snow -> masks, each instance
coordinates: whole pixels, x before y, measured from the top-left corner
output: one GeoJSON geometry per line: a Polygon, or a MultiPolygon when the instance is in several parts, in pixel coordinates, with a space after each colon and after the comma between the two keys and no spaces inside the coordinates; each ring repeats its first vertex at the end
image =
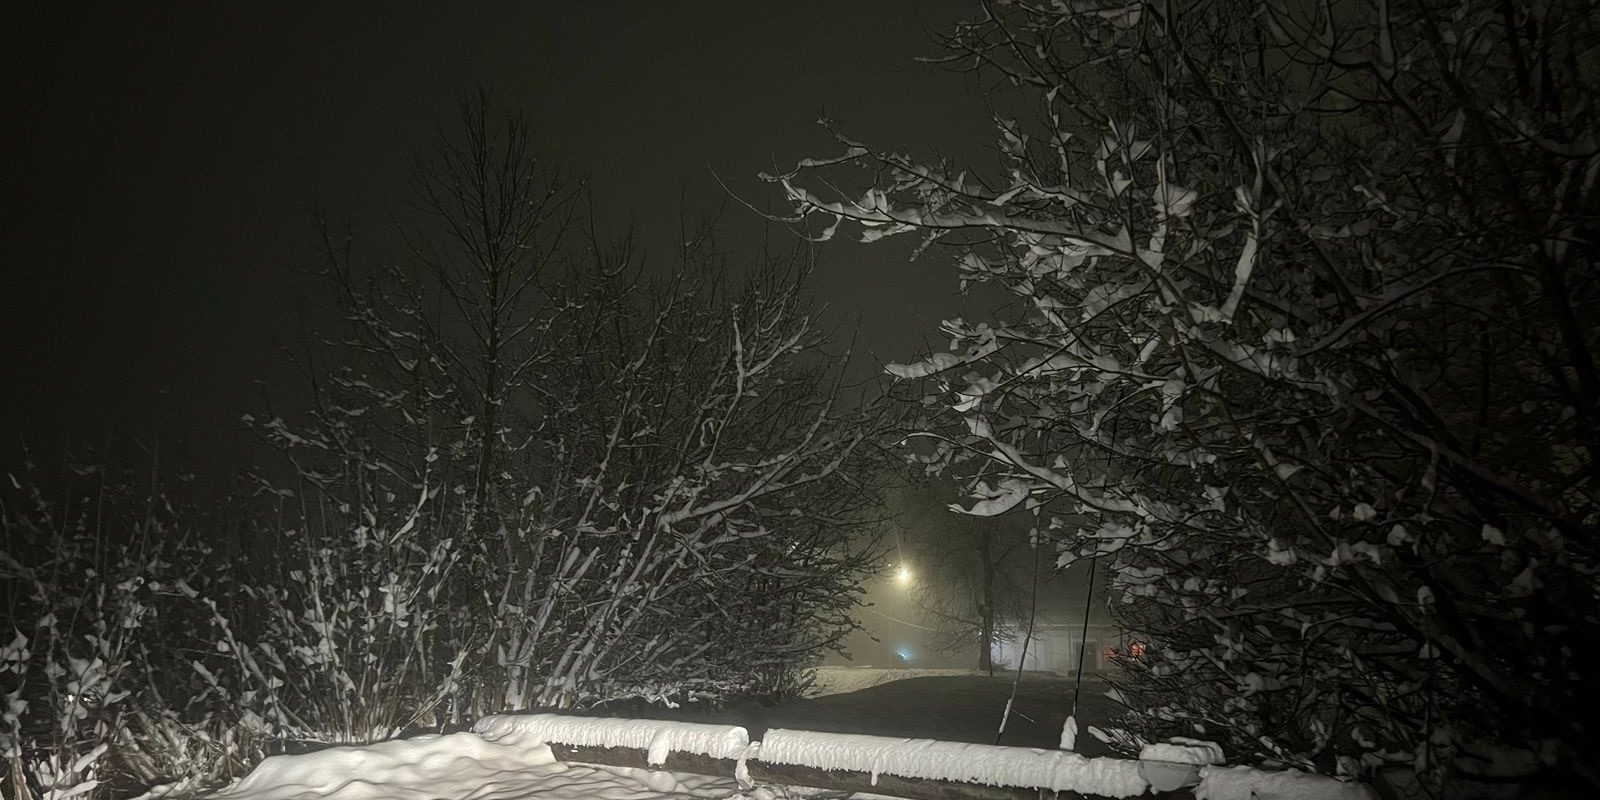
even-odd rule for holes
{"type": "Polygon", "coordinates": [[[490,737],[499,737],[511,733],[528,734],[541,741],[572,746],[615,747],[647,750],[647,764],[662,765],[670,753],[683,752],[728,759],[740,759],[749,744],[749,735],[744,727],[684,722],[580,717],[549,714],[492,715],[479,720],[474,726],[474,732],[490,737]]]}
{"type": "Polygon", "coordinates": [[[950,676],[987,676],[986,672],[973,669],[915,669],[852,667],[819,667],[814,670],[812,687],[807,695],[815,697],[849,693],[896,681],[921,677],[950,676]]]}
{"type": "Polygon", "coordinates": [[[1272,772],[1240,766],[1233,767],[1208,766],[1201,768],[1201,782],[1195,789],[1195,800],[1376,800],[1376,794],[1365,784],[1341,781],[1292,769],[1272,772]]]}
{"type": "Polygon", "coordinates": [[[1031,487],[1025,482],[1011,477],[1000,482],[998,486],[992,488],[985,482],[980,481],[972,491],[973,498],[982,498],[970,508],[964,508],[955,503],[947,505],[952,511],[973,516],[985,517],[998,516],[1013,509],[1028,498],[1031,487]]]}
{"type": "Polygon", "coordinates": [[[922,361],[910,364],[890,363],[885,368],[887,372],[901,379],[915,379],[928,376],[964,363],[963,359],[955,354],[947,353],[936,353],[922,361]]]}
{"type": "Polygon", "coordinates": [[[1139,760],[1162,761],[1198,765],[1222,764],[1224,760],[1222,748],[1214,742],[1179,737],[1175,737],[1166,743],[1147,744],[1142,748],[1139,756],[1139,760]]]}
{"type": "Polygon", "coordinates": [[[1060,750],[1070,752],[1076,749],[1075,744],[1079,727],[1074,715],[1069,715],[1063,725],[1058,746],[1060,750]]]}
{"type": "Polygon", "coordinates": [[[761,744],[760,760],[765,763],[870,773],[875,781],[880,774],[1001,786],[1033,787],[1117,797],[1132,797],[1144,793],[1148,785],[1139,773],[1137,761],[1106,758],[1092,759],[1068,752],[927,740],[775,729],[768,731],[761,744]]]}
{"type": "MultiPolygon", "coordinates": [[[[433,800],[437,798],[470,798],[474,800],[645,800],[665,797],[710,799],[741,797],[730,779],[638,770],[565,765],[555,760],[548,746],[529,733],[509,730],[492,735],[464,733],[424,736],[359,747],[337,747],[307,754],[269,757],[244,778],[209,798],[213,800],[433,800]]],[[[159,790],[146,797],[160,797],[159,790]]]]}
{"type": "MultiPolygon", "coordinates": [[[[229,787],[207,796],[207,800],[434,800],[441,797],[480,800],[745,800],[790,796],[781,788],[752,787],[745,760],[864,773],[971,783],[1035,788],[1123,798],[1143,795],[1148,787],[1135,760],[1084,757],[1070,752],[861,735],[769,730],[764,742],[748,743],[744,728],[704,724],[530,715],[485,717],[473,732],[421,736],[364,746],[342,746],[300,755],[270,757],[229,787]],[[664,762],[666,751],[685,752],[738,760],[737,778],[569,764],[556,761],[547,741],[579,746],[614,746],[649,750],[664,762]]],[[[1205,765],[1193,793],[1197,800],[1376,800],[1368,786],[1295,771],[1269,772],[1250,768],[1205,765]]],[[[1200,759],[1220,756],[1220,748],[1208,742],[1182,739],[1147,747],[1144,753],[1200,759]]],[[[140,800],[156,800],[171,792],[160,787],[140,800]]]]}

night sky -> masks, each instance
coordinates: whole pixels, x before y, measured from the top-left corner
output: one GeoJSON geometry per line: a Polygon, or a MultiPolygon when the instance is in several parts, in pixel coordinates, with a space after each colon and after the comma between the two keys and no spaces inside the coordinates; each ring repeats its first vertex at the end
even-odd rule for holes
{"type": "MultiPolygon", "coordinates": [[[[199,465],[224,466],[237,455],[239,413],[259,409],[262,383],[279,391],[294,379],[272,345],[296,330],[296,271],[315,260],[312,209],[351,219],[369,253],[383,250],[388,210],[403,208],[410,158],[430,143],[435,120],[481,83],[492,88],[498,108],[527,111],[539,133],[541,156],[592,180],[602,222],[619,231],[633,222],[647,251],[666,257],[683,212],[693,218],[727,199],[712,171],[751,202],[779,202],[755,173],[838,149],[814,122],[824,112],[858,138],[982,159],[989,138],[981,96],[960,77],[912,62],[934,50],[927,37],[972,7],[968,2],[747,3],[266,4],[197,4],[162,12],[140,3],[96,8],[35,4],[8,25],[6,52],[11,101],[6,128],[7,266],[0,302],[6,368],[0,391],[0,430],[8,450],[24,439],[37,451],[59,451],[66,443],[149,440],[159,432],[167,450],[199,465]]],[[[814,287],[841,323],[860,321],[862,342],[881,358],[906,357],[959,302],[953,275],[934,261],[906,264],[901,246],[830,245],[814,287]]],[[[749,252],[764,234],[760,217],[732,202],[722,215],[724,242],[749,252]]]]}

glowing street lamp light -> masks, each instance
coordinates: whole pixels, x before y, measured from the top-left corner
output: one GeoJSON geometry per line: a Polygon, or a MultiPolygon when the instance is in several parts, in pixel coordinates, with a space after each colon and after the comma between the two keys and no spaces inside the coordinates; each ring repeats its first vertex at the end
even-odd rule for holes
{"type": "Polygon", "coordinates": [[[897,572],[895,580],[901,586],[909,586],[912,580],[912,574],[908,567],[902,565],[897,572]]]}

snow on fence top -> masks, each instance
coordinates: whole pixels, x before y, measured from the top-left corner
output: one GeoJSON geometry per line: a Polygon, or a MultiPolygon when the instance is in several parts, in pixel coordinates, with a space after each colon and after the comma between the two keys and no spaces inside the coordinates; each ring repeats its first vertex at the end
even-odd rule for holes
{"type": "Polygon", "coordinates": [[[744,727],[682,722],[580,717],[548,714],[528,715],[493,715],[480,719],[474,726],[473,731],[491,739],[512,732],[531,735],[547,743],[593,747],[622,747],[646,750],[649,765],[662,765],[671,752],[685,752],[717,758],[739,759],[750,742],[748,733],[744,727]]]}
{"type": "Polygon", "coordinates": [[[874,782],[881,773],[900,777],[942,780],[991,785],[1047,789],[1122,798],[1139,796],[1149,786],[1139,773],[1137,761],[1106,758],[1093,759],[1069,752],[915,739],[771,729],[760,744],[759,760],[766,763],[871,773],[874,782]]]}
{"type": "Polygon", "coordinates": [[[1224,763],[1223,751],[1219,745],[1213,742],[1179,737],[1175,737],[1167,742],[1148,744],[1143,747],[1139,756],[1140,760],[1170,762],[1195,765],[1219,764],[1224,763]]]}

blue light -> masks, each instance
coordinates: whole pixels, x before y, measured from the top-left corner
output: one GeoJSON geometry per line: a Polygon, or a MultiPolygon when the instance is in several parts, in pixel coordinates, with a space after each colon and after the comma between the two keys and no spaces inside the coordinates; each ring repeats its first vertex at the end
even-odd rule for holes
{"type": "Polygon", "coordinates": [[[909,662],[913,660],[914,653],[908,645],[900,645],[895,652],[899,659],[904,662],[909,662]]]}

